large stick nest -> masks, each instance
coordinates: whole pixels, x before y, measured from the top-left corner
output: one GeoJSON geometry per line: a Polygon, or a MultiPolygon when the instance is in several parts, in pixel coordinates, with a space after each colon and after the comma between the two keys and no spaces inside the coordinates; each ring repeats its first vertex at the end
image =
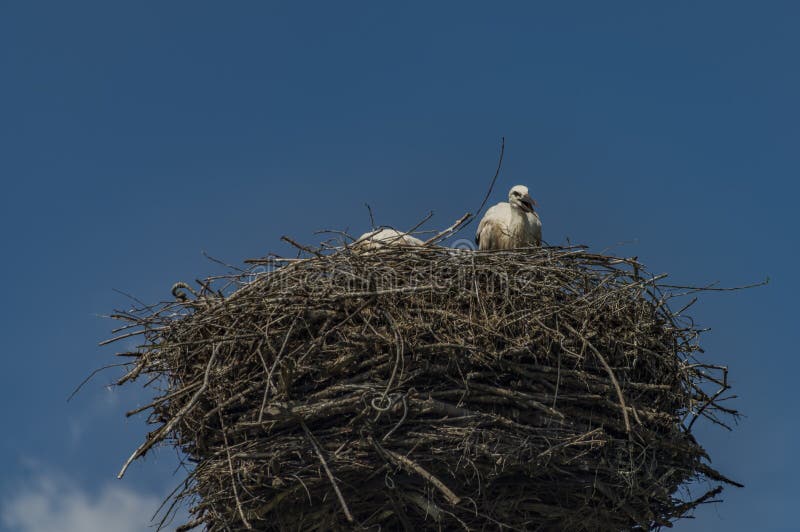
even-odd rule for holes
{"type": "Polygon", "coordinates": [[[265,259],[248,271],[203,281],[194,297],[114,315],[128,323],[118,338],[140,333],[145,337],[121,383],[145,377],[159,390],[152,407],[149,421],[156,426],[122,469],[160,442],[177,448],[195,465],[173,499],[190,501],[193,520],[181,529],[203,525],[209,530],[463,529],[468,530],[644,530],[665,526],[716,495],[729,480],[708,465],[708,456],[689,431],[699,415],[720,423],[720,415],[736,415],[718,403],[728,386],[725,368],[697,361],[699,330],[667,305],[675,290],[660,284],[634,260],[592,254],[578,248],[547,248],[497,252],[395,247],[362,254],[346,249],[295,260],[265,259]],[[684,487],[696,480],[710,481],[710,490],[691,500],[684,487]]]}

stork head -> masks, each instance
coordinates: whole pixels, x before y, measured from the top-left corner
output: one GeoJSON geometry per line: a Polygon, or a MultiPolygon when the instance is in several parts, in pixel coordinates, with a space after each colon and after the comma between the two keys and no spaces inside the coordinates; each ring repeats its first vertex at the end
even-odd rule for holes
{"type": "Polygon", "coordinates": [[[509,193],[509,202],[512,206],[520,209],[526,212],[533,212],[533,208],[537,203],[530,197],[527,186],[522,185],[517,185],[512,187],[509,193]]]}

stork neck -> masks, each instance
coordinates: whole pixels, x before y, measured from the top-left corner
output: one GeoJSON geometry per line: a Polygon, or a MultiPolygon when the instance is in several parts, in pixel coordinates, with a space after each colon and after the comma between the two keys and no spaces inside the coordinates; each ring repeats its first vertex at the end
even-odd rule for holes
{"type": "Polygon", "coordinates": [[[512,211],[515,214],[519,216],[524,217],[527,211],[521,207],[517,205],[512,203],[511,205],[512,211]]]}

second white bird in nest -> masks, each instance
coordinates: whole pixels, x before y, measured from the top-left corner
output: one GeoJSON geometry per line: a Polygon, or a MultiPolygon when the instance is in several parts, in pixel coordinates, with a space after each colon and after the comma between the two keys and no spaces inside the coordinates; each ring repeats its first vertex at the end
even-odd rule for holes
{"type": "Polygon", "coordinates": [[[354,248],[365,250],[374,250],[382,248],[386,246],[422,246],[423,242],[419,239],[410,235],[391,228],[382,228],[363,234],[354,244],[354,248]]]}
{"type": "Polygon", "coordinates": [[[534,210],[535,202],[530,196],[527,187],[522,185],[516,185],[509,191],[508,202],[500,202],[487,210],[477,229],[475,240],[481,250],[501,250],[519,248],[534,245],[541,246],[542,232],[542,225],[538,215],[534,210]]]}

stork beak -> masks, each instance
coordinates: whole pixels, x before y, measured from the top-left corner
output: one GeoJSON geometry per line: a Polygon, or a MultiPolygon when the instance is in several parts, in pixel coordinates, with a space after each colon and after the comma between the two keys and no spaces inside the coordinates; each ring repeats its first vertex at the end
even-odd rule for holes
{"type": "Polygon", "coordinates": [[[533,211],[533,207],[537,205],[536,201],[531,198],[529,194],[525,194],[522,198],[521,201],[524,206],[525,206],[527,211],[531,212],[533,211]]]}

